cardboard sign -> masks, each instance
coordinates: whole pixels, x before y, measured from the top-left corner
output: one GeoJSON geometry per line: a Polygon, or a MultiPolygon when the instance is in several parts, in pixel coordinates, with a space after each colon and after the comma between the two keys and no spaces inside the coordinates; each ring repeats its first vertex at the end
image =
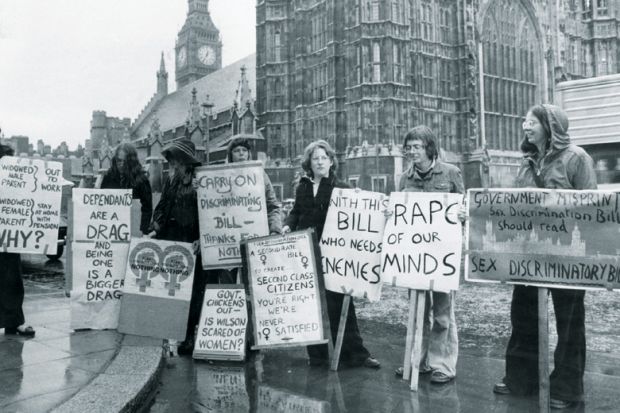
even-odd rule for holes
{"type": "Polygon", "coordinates": [[[264,413],[284,413],[293,412],[316,413],[325,413],[330,411],[330,403],[323,400],[319,400],[277,389],[261,384],[258,388],[258,405],[257,412],[264,413]]]}
{"type": "Polygon", "coordinates": [[[366,297],[371,301],[379,300],[381,292],[381,252],[383,235],[386,218],[383,211],[387,208],[388,202],[386,194],[348,189],[338,189],[333,191],[320,244],[326,289],[356,297],[366,297]]]}
{"type": "Polygon", "coordinates": [[[254,161],[222,165],[200,167],[196,171],[198,186],[197,192],[199,213],[200,235],[203,268],[208,269],[240,267],[241,263],[240,243],[243,239],[269,235],[265,195],[264,174],[261,162],[254,161]]]}
{"type": "Polygon", "coordinates": [[[117,328],[120,303],[125,276],[125,270],[130,238],[130,217],[133,192],[129,189],[89,189],[75,188],[73,192],[72,200],[73,204],[71,222],[73,237],[71,246],[72,274],[71,309],[71,329],[112,329],[117,328]]]}
{"type": "Polygon", "coordinates": [[[497,281],[558,288],[599,289],[620,289],[620,194],[615,192],[590,190],[586,191],[534,189],[469,189],[468,194],[469,217],[467,228],[467,238],[468,252],[465,263],[466,280],[482,282],[497,281]]]}
{"type": "Polygon", "coordinates": [[[42,254],[55,254],[57,250],[58,232],[61,205],[62,185],[73,185],[62,177],[62,163],[5,156],[0,159],[0,251],[7,252],[42,254]]]}
{"type": "Polygon", "coordinates": [[[247,321],[247,311],[244,285],[207,285],[205,292],[195,343],[193,358],[200,359],[225,360],[243,360],[245,355],[245,341],[247,321]]]}
{"type": "Polygon", "coordinates": [[[250,411],[250,399],[246,388],[245,367],[229,366],[218,366],[205,364],[195,366],[196,372],[195,399],[192,406],[195,412],[231,412],[246,412],[250,411]]]}
{"type": "Polygon", "coordinates": [[[183,341],[185,336],[194,275],[195,259],[191,244],[145,238],[132,239],[126,269],[126,274],[119,321],[118,331],[123,333],[162,338],[171,338],[183,341]]]}
{"type": "Polygon", "coordinates": [[[307,230],[280,236],[265,237],[244,241],[244,264],[248,272],[255,340],[254,349],[295,346],[302,346],[327,343],[329,326],[323,314],[324,293],[320,286],[322,280],[318,277],[317,264],[312,239],[313,231],[307,230]]]}
{"type": "Polygon", "coordinates": [[[463,195],[448,193],[402,192],[393,192],[390,196],[389,210],[391,215],[386,224],[382,247],[382,279],[397,286],[418,290],[430,290],[446,292],[458,289],[462,246],[462,223],[457,217],[463,195]]]}

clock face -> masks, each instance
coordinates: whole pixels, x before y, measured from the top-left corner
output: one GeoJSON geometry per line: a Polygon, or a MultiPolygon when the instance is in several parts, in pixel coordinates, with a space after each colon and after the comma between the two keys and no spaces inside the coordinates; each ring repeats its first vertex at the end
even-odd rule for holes
{"type": "Polygon", "coordinates": [[[184,66],[186,63],[187,59],[186,48],[184,47],[180,48],[177,55],[177,60],[178,66],[184,66]]]}
{"type": "Polygon", "coordinates": [[[198,49],[198,57],[200,61],[201,62],[205,65],[212,65],[215,61],[215,51],[212,47],[204,45],[198,49]]]}

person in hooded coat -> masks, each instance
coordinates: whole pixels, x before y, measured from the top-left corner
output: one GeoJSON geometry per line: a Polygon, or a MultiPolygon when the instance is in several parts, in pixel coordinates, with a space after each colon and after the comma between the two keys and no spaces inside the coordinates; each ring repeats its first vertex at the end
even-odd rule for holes
{"type": "MultiPolygon", "coordinates": [[[[597,185],[592,159],[583,149],[571,144],[568,132],[568,119],[566,113],[557,106],[545,104],[533,106],[528,112],[523,127],[525,138],[520,146],[524,157],[516,178],[515,187],[526,188],[568,189],[579,190],[596,189],[597,185]]],[[[554,369],[550,376],[551,407],[557,409],[567,408],[583,400],[584,389],[583,382],[586,356],[584,290],[548,288],[552,297],[556,318],[558,340],[554,355],[554,369]]],[[[529,395],[538,392],[538,287],[515,285],[513,293],[511,312],[512,333],[507,347],[505,376],[502,382],[495,385],[494,392],[501,394],[529,395]]]]}

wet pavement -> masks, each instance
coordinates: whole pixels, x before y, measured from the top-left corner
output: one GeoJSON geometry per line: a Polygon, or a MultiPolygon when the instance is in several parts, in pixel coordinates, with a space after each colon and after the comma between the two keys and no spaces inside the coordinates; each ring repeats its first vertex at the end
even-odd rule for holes
{"type": "MultiPolygon", "coordinates": [[[[160,386],[150,413],[183,412],[402,412],[500,412],[510,413],[538,411],[538,399],[495,395],[492,391],[493,384],[502,378],[504,366],[503,356],[491,356],[484,347],[461,349],[457,367],[457,377],[453,382],[443,385],[431,384],[428,376],[420,376],[419,392],[410,391],[409,384],[394,375],[394,370],[403,363],[405,328],[362,319],[360,326],[366,347],[383,363],[380,370],[361,368],[343,368],[337,372],[307,365],[305,348],[265,351],[245,363],[195,361],[187,357],[169,357],[163,372],[160,386]]],[[[588,353],[588,369],[585,377],[586,403],[565,411],[574,412],[617,412],[620,404],[620,359],[603,353],[588,353]]],[[[505,345],[496,341],[498,350],[505,345]]]]}
{"type": "MultiPolygon", "coordinates": [[[[510,330],[509,313],[511,286],[462,284],[456,303],[460,350],[456,380],[446,385],[430,384],[428,376],[420,376],[419,392],[410,391],[408,383],[396,377],[393,371],[403,363],[407,299],[405,290],[385,287],[380,303],[355,302],[366,347],[382,362],[382,369],[343,368],[337,372],[307,365],[305,348],[263,351],[244,363],[210,363],[177,356],[166,358],[160,378],[161,341],[150,343],[148,358],[143,338],[121,335],[113,331],[90,331],[72,332],[69,328],[69,300],[64,296],[63,263],[25,256],[24,260],[26,296],[24,307],[27,320],[37,331],[36,338],[28,339],[0,334],[0,412],[45,412],[63,403],[59,411],[118,411],[109,400],[87,397],[85,389],[118,385],[128,393],[136,393],[147,386],[140,383],[160,379],[160,386],[150,401],[142,397],[134,406],[153,413],[180,412],[516,412],[538,411],[537,399],[494,395],[491,390],[494,383],[501,379],[504,367],[503,354],[510,330]]],[[[587,292],[586,303],[588,353],[585,378],[586,402],[570,412],[618,412],[620,403],[620,305],[618,293],[587,292]]],[[[552,321],[550,343],[554,347],[554,326],[552,321]]]]}
{"type": "Polygon", "coordinates": [[[23,307],[27,323],[36,329],[36,337],[30,338],[0,334],[0,412],[37,412],[48,411],[77,392],[95,377],[110,361],[116,353],[121,335],[113,331],[88,331],[76,333],[69,329],[69,300],[64,294],[62,277],[64,265],[62,261],[47,261],[46,257],[32,256],[25,256],[23,260],[24,272],[25,298],[23,307]]]}

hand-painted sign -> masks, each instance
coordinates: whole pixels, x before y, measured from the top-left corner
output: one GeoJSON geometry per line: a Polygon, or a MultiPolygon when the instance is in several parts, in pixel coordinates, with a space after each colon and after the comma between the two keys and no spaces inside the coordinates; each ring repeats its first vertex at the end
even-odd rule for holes
{"type": "Polygon", "coordinates": [[[371,301],[379,300],[381,292],[381,254],[383,234],[386,219],[384,213],[389,201],[384,194],[364,191],[358,191],[347,189],[338,189],[333,191],[320,244],[326,289],[340,293],[348,294],[355,297],[366,297],[371,301]]]}
{"type": "Polygon", "coordinates": [[[207,269],[240,267],[241,261],[240,242],[245,239],[269,234],[265,196],[264,173],[261,162],[254,161],[201,167],[196,170],[196,174],[200,229],[200,238],[203,268],[207,269]]]}
{"type": "Polygon", "coordinates": [[[221,285],[207,285],[205,291],[201,314],[194,346],[193,358],[200,359],[225,360],[243,360],[245,355],[245,343],[247,320],[247,311],[244,285],[221,285]]]}
{"type": "Polygon", "coordinates": [[[74,330],[86,328],[97,329],[117,328],[120,303],[125,277],[125,270],[130,238],[130,215],[132,200],[132,191],[128,189],[89,189],[75,188],[73,192],[72,200],[73,204],[71,222],[73,233],[71,257],[72,261],[71,326],[74,330]]]}
{"type": "Polygon", "coordinates": [[[386,225],[382,247],[382,281],[411,289],[447,292],[458,289],[462,246],[462,227],[458,214],[463,195],[450,193],[394,192],[390,195],[389,210],[391,214],[386,225]]]}
{"type": "Polygon", "coordinates": [[[132,239],[126,269],[126,276],[123,292],[118,331],[124,333],[162,338],[170,338],[182,340],[185,336],[194,275],[195,259],[191,244],[145,238],[132,239]]]}
{"type": "Polygon", "coordinates": [[[245,241],[246,249],[244,258],[247,267],[252,306],[252,311],[256,348],[299,346],[326,343],[325,318],[322,312],[323,292],[319,285],[319,281],[311,231],[307,230],[280,236],[264,237],[245,241]]]}
{"type": "Polygon", "coordinates": [[[552,284],[554,288],[593,288],[620,289],[620,194],[615,192],[591,190],[584,191],[539,189],[470,189],[467,194],[469,213],[467,232],[468,255],[465,264],[466,280],[471,281],[498,281],[529,285],[548,286],[552,284]]]}
{"type": "Polygon", "coordinates": [[[62,189],[62,185],[72,185],[62,177],[62,163],[5,156],[0,159],[0,251],[11,252],[41,254],[55,254],[57,249],[62,189]]]}

